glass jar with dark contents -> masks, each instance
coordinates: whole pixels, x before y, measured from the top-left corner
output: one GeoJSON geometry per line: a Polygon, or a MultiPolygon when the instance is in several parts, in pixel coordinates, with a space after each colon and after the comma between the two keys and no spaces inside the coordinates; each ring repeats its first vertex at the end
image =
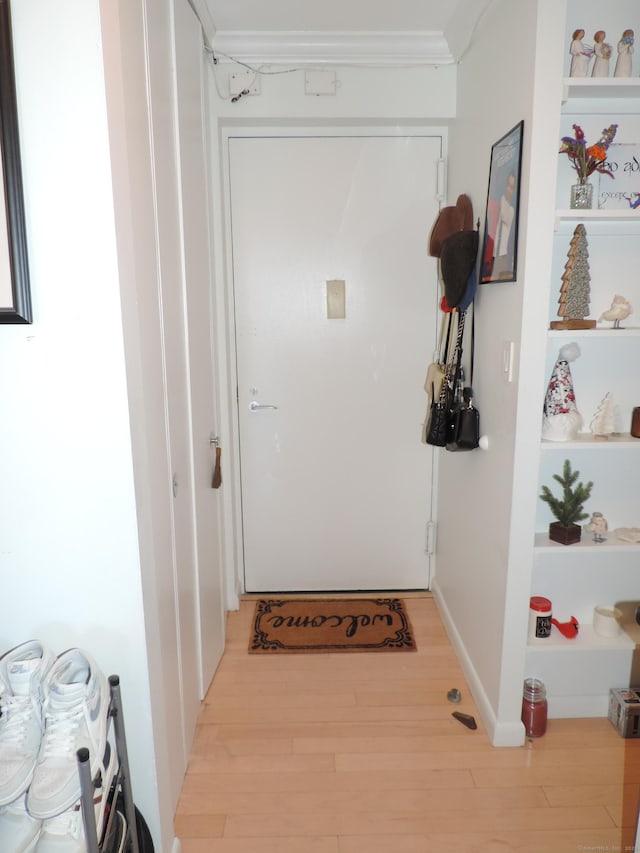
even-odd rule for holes
{"type": "Polygon", "coordinates": [[[528,678],[524,680],[521,718],[525,728],[527,737],[536,738],[545,734],[547,725],[547,710],[546,687],[540,679],[528,678]]]}

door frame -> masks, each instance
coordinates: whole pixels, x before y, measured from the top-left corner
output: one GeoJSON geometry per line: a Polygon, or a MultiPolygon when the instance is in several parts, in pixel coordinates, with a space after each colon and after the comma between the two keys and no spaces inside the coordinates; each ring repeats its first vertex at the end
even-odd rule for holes
{"type": "MultiPolygon", "coordinates": [[[[225,434],[223,438],[227,463],[222,512],[225,559],[224,563],[227,610],[237,610],[244,590],[244,556],[240,472],[240,440],[237,413],[237,376],[231,214],[231,191],[229,157],[229,142],[231,138],[371,136],[403,137],[438,136],[441,140],[441,160],[438,166],[437,184],[438,190],[437,199],[441,208],[446,202],[446,167],[448,151],[448,130],[446,126],[425,124],[401,126],[382,123],[364,126],[322,125],[288,126],[265,124],[250,126],[230,122],[219,125],[217,139],[213,140],[212,153],[217,161],[220,184],[216,196],[217,245],[224,248],[216,256],[216,303],[225,308],[216,319],[218,344],[216,361],[218,386],[220,390],[219,413],[225,434]]],[[[428,557],[428,582],[430,587],[435,568],[435,527],[438,505],[433,499],[430,519],[425,518],[425,551],[428,557]]],[[[437,495],[438,465],[439,457],[434,448],[425,445],[425,452],[432,455],[431,494],[437,495]]],[[[438,328],[432,330],[436,342],[438,328]]],[[[425,253],[429,235],[425,234],[425,253]]]]}

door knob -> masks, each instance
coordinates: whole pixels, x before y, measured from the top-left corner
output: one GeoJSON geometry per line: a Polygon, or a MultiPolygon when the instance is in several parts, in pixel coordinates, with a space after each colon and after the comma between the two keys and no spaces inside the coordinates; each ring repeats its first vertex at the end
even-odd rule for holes
{"type": "Polygon", "coordinates": [[[270,404],[262,404],[252,400],[249,406],[251,412],[263,409],[278,409],[278,406],[270,404]]]}

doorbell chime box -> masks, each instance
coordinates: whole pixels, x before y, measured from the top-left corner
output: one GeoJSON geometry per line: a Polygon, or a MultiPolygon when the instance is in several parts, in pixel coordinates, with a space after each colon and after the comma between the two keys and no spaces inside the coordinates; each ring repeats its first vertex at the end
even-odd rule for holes
{"type": "Polygon", "coordinates": [[[636,688],[610,688],[608,718],[621,736],[625,738],[640,738],[640,687],[636,688]]]}

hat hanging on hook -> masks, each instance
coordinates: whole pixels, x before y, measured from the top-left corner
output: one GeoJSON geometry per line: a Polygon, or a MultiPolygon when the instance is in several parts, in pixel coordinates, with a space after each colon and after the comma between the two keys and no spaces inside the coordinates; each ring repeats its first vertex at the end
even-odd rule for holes
{"type": "Polygon", "coordinates": [[[429,255],[435,257],[441,257],[443,242],[450,236],[459,231],[473,230],[473,212],[471,200],[466,194],[460,194],[455,205],[447,206],[439,212],[432,229],[429,241],[429,255]]]}

